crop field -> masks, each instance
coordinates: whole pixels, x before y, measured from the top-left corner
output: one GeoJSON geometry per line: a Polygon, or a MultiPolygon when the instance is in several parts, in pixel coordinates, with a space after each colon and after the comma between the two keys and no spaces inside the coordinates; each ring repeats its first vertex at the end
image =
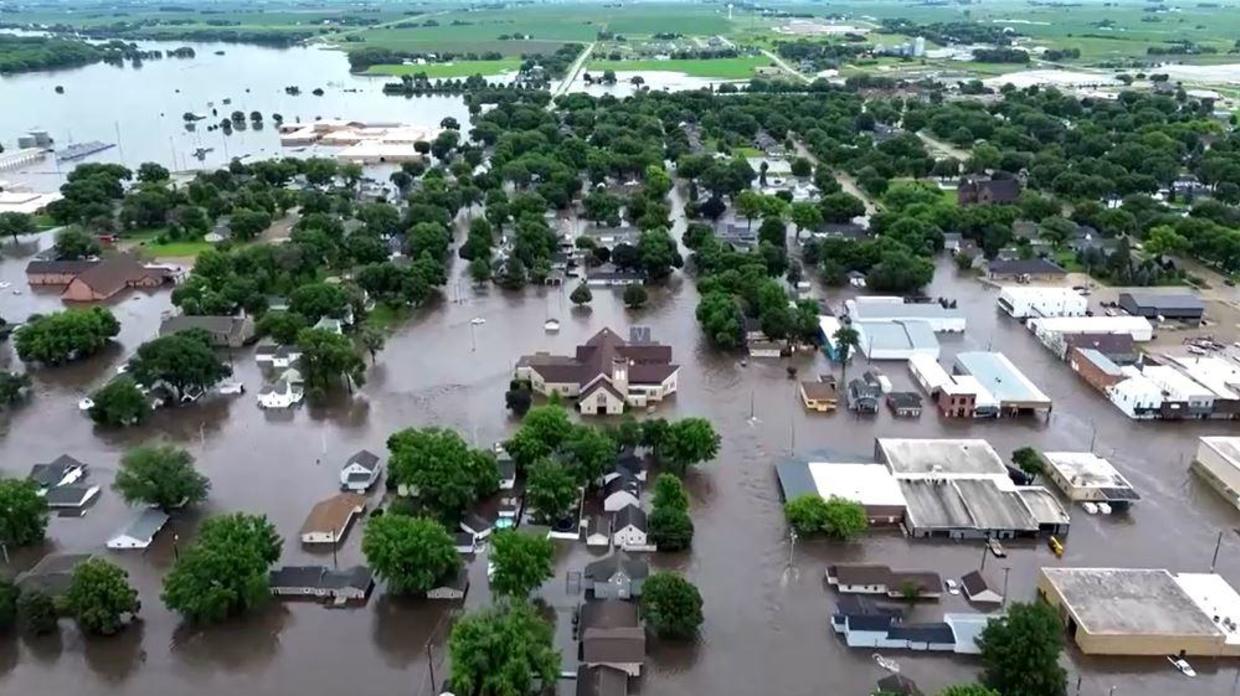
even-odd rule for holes
{"type": "Polygon", "coordinates": [[[620,71],[659,71],[680,72],[694,77],[730,79],[743,79],[752,77],[757,68],[772,65],[771,61],[764,56],[743,56],[738,58],[663,60],[590,61],[588,68],[593,71],[611,70],[620,71]]]}
{"type": "Polygon", "coordinates": [[[489,76],[517,70],[521,62],[516,58],[510,59],[482,61],[460,61],[452,63],[430,63],[422,65],[372,65],[366,72],[367,74],[388,75],[397,76],[424,73],[430,78],[452,78],[467,77],[477,74],[489,76]]]}

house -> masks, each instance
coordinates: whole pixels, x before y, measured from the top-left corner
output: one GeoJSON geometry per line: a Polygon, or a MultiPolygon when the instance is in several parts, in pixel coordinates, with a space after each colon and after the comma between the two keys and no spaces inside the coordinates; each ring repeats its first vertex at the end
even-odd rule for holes
{"type": "Polygon", "coordinates": [[[1184,293],[1126,292],[1118,296],[1118,306],[1131,315],[1161,320],[1180,320],[1194,322],[1200,322],[1204,315],[1204,304],[1200,297],[1194,294],[1184,293]]]}
{"type": "Polygon", "coordinates": [[[54,552],[46,555],[31,568],[16,575],[15,583],[22,592],[38,591],[53,597],[58,597],[67,593],[72,583],[74,572],[79,565],[94,558],[93,554],[85,553],[62,553],[54,552]]]}
{"type": "Polygon", "coordinates": [[[841,601],[831,620],[833,630],[844,637],[845,644],[851,647],[897,649],[920,651],[951,652],[956,650],[956,638],[951,626],[945,622],[921,623],[905,623],[900,613],[878,609],[873,609],[862,612],[845,608],[847,604],[841,601]]]}
{"type": "Polygon", "coordinates": [[[467,513],[459,524],[459,527],[462,531],[473,535],[476,540],[480,540],[485,539],[490,536],[494,529],[494,519],[482,516],[476,513],[467,513]]]}
{"type": "Polygon", "coordinates": [[[45,490],[51,488],[73,484],[84,476],[86,472],[86,465],[70,456],[62,454],[49,463],[34,464],[28,477],[45,490]]]}
{"type": "Polygon", "coordinates": [[[351,455],[340,471],[339,478],[342,490],[346,490],[363,493],[370,489],[380,476],[382,469],[382,464],[379,456],[367,450],[363,449],[351,455]]]}
{"type": "Polygon", "coordinates": [[[264,387],[256,397],[261,408],[274,409],[290,408],[304,400],[304,387],[286,378],[280,378],[275,384],[264,387]]]}
{"type": "Polygon", "coordinates": [[[514,460],[501,445],[497,444],[495,448],[495,460],[497,471],[499,478],[499,490],[511,490],[515,488],[516,480],[516,466],[514,460]]]}
{"type": "Polygon", "coordinates": [[[437,586],[427,591],[426,599],[456,601],[464,599],[468,592],[470,585],[467,568],[463,565],[458,565],[455,571],[446,578],[440,581],[437,586]]]}
{"type": "Polygon", "coordinates": [[[566,398],[576,398],[582,415],[621,414],[627,406],[640,408],[662,401],[676,392],[679,366],[672,363],[672,347],[653,342],[634,343],[626,341],[610,329],[604,328],[577,348],[574,356],[562,356],[545,353],[524,356],[517,362],[515,378],[529,381],[534,391],[545,396],[555,393],[566,398]]]}
{"type": "Polygon", "coordinates": [[[591,515],[586,522],[585,539],[587,546],[607,548],[611,547],[611,521],[606,515],[591,515]]]}
{"type": "Polygon", "coordinates": [[[876,685],[875,693],[887,696],[925,696],[914,680],[898,673],[893,673],[878,679],[876,685]]]}
{"type": "Polygon", "coordinates": [[[1003,602],[1003,596],[988,584],[980,571],[973,571],[961,577],[961,584],[966,598],[971,602],[979,604],[998,604],[1003,602]]]}
{"type": "Polygon", "coordinates": [[[366,510],[366,500],[364,496],[352,493],[340,493],[315,504],[302,526],[299,534],[302,544],[339,544],[343,539],[355,516],[361,515],[366,510]]]}
{"type": "Polygon", "coordinates": [[[636,448],[629,446],[622,448],[615,461],[612,472],[604,476],[604,484],[614,476],[625,475],[631,476],[644,484],[647,479],[647,464],[645,458],[637,454],[636,448]]]}
{"type": "Polygon", "coordinates": [[[317,330],[322,330],[339,335],[344,334],[344,323],[341,319],[323,316],[311,328],[317,330]]]}
{"type": "Polygon", "coordinates": [[[54,509],[79,509],[83,507],[96,497],[100,491],[100,487],[96,485],[91,486],[79,485],[65,485],[55,487],[45,491],[43,495],[48,507],[54,509]]]}
{"type": "Polygon", "coordinates": [[[622,670],[603,665],[590,667],[583,664],[578,666],[576,678],[575,696],[628,696],[628,674],[622,670]]]}
{"type": "Polygon", "coordinates": [[[197,329],[207,332],[213,346],[222,347],[239,348],[254,339],[255,327],[253,319],[248,316],[177,315],[165,318],[161,323],[158,335],[165,336],[186,330],[197,329]]]}
{"type": "Polygon", "coordinates": [[[783,344],[775,341],[751,341],[747,343],[747,351],[750,357],[757,358],[772,358],[777,359],[783,356],[785,348],[783,344]]]}
{"type": "Polygon", "coordinates": [[[461,554],[472,554],[476,552],[478,548],[474,534],[462,531],[454,533],[454,545],[457,552],[461,554]]]}
{"type": "Polygon", "coordinates": [[[585,281],[588,287],[596,288],[623,287],[642,284],[645,280],[644,274],[631,270],[622,270],[609,263],[585,270],[585,281]]]}
{"type": "Polygon", "coordinates": [[[615,599],[624,600],[641,597],[641,586],[649,574],[649,566],[645,560],[632,556],[624,551],[620,550],[598,561],[588,564],[583,573],[583,585],[588,597],[599,599],[615,599]]]}
{"type": "Polygon", "coordinates": [[[861,289],[865,288],[867,286],[866,279],[866,274],[860,271],[854,270],[848,272],[847,276],[850,286],[861,289]]]}
{"type": "Polygon", "coordinates": [[[647,543],[647,515],[638,505],[628,505],[615,513],[612,520],[613,542],[617,547],[628,550],[651,550],[647,543]]]}
{"type": "Polygon", "coordinates": [[[799,390],[804,406],[808,410],[823,412],[832,412],[837,408],[838,400],[837,382],[834,377],[828,375],[826,379],[821,379],[817,381],[802,381],[799,386],[799,390]]]}
{"type": "Polygon", "coordinates": [[[1067,276],[1067,271],[1057,264],[1045,258],[1037,257],[1028,259],[994,260],[990,261],[987,266],[987,273],[989,279],[996,280],[1060,280],[1067,276]]]}
{"type": "Polygon", "coordinates": [[[934,599],[941,597],[943,584],[941,578],[937,573],[926,571],[893,571],[885,565],[863,564],[836,564],[827,566],[826,577],[828,584],[835,587],[840,593],[885,595],[890,598],[901,599],[907,598],[934,599]]]}
{"type": "Polygon", "coordinates": [[[1011,178],[1000,179],[972,177],[960,180],[957,189],[957,202],[959,206],[980,205],[1007,204],[1016,203],[1019,199],[1021,191],[1021,186],[1018,180],[1011,178]]]}
{"type": "MultiPolygon", "coordinates": [[[[175,276],[169,269],[157,266],[146,267],[130,255],[123,254],[99,260],[84,268],[69,281],[61,295],[63,300],[78,302],[94,302],[107,300],[127,288],[156,288],[173,281],[175,276]]],[[[29,266],[27,272],[29,277],[30,271],[29,266]]]]}
{"type": "Polygon", "coordinates": [[[880,386],[866,381],[860,378],[855,378],[848,383],[847,398],[848,409],[858,413],[871,414],[878,413],[879,405],[882,394],[880,386]]]}
{"type": "Polygon", "coordinates": [[[263,341],[255,348],[255,362],[262,364],[267,364],[274,368],[281,369],[292,367],[301,358],[301,350],[293,346],[279,345],[269,341],[263,341]]]}
{"type": "Polygon", "coordinates": [[[271,593],[278,597],[309,597],[329,600],[339,603],[351,600],[365,600],[374,586],[373,574],[368,567],[356,566],[342,570],[335,570],[322,566],[284,566],[268,573],[268,581],[271,593]]]}
{"type": "Polygon", "coordinates": [[[641,483],[634,476],[621,474],[606,482],[602,489],[604,512],[618,512],[628,506],[640,506],[641,483]]]}
{"type": "Polygon", "coordinates": [[[960,250],[964,239],[962,233],[958,232],[945,232],[943,235],[943,242],[945,250],[954,254],[960,250]]]}
{"type": "Polygon", "coordinates": [[[920,417],[922,408],[922,400],[919,394],[911,392],[891,392],[886,397],[886,402],[889,409],[898,417],[920,417]]]}
{"type": "Polygon", "coordinates": [[[748,223],[744,224],[730,223],[722,225],[722,229],[717,229],[715,233],[716,238],[722,243],[730,246],[737,251],[748,251],[758,246],[759,241],[758,230],[748,223]]]}
{"type": "Polygon", "coordinates": [[[607,666],[620,670],[633,677],[639,677],[645,660],[646,634],[640,623],[636,604],[619,600],[604,600],[585,601],[578,609],[578,627],[580,636],[579,659],[586,667],[607,666]]]}
{"type": "Polygon", "coordinates": [[[154,537],[167,522],[169,518],[167,514],[158,509],[150,508],[142,510],[132,522],[105,543],[107,548],[116,550],[129,549],[145,549],[150,546],[154,537]]]}
{"type": "Polygon", "coordinates": [[[28,284],[33,286],[48,285],[65,286],[82,273],[98,264],[100,260],[94,259],[60,260],[36,259],[28,263],[26,270],[28,284]]]}

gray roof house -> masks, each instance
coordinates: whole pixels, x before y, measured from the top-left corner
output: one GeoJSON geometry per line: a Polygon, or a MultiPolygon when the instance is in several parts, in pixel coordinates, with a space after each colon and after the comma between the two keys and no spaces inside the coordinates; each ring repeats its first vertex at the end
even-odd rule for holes
{"type": "Polygon", "coordinates": [[[62,454],[53,461],[46,463],[36,464],[32,467],[29,478],[45,489],[74,483],[85,475],[86,465],[70,456],[62,454]]]}
{"type": "Polygon", "coordinates": [[[52,596],[64,594],[71,584],[73,573],[78,565],[94,557],[92,553],[51,553],[42,558],[37,564],[30,569],[17,575],[15,582],[24,593],[36,590],[52,596]]]}
{"type": "Polygon", "coordinates": [[[642,585],[649,574],[649,567],[645,560],[632,556],[622,550],[587,565],[583,574],[584,588],[587,593],[597,599],[627,599],[640,597],[642,585]]]}
{"type": "Polygon", "coordinates": [[[859,413],[877,413],[879,409],[879,404],[882,397],[881,386],[868,382],[860,378],[855,378],[849,381],[847,392],[847,403],[849,409],[859,413]]]}
{"type": "Polygon", "coordinates": [[[165,318],[161,323],[158,335],[165,336],[192,329],[204,330],[210,337],[212,344],[218,347],[241,347],[255,338],[255,325],[253,319],[248,316],[207,316],[179,315],[165,318]]]}
{"type": "Polygon", "coordinates": [[[341,602],[349,600],[365,600],[374,585],[372,572],[366,566],[356,566],[338,571],[324,566],[284,566],[269,573],[269,586],[273,595],[284,597],[310,597],[341,602]]]}
{"type": "Polygon", "coordinates": [[[426,593],[427,599],[440,600],[463,600],[468,592],[470,585],[467,569],[461,564],[456,571],[441,581],[433,588],[426,593]]]}
{"type": "Polygon", "coordinates": [[[170,518],[167,514],[157,509],[149,508],[141,511],[133,521],[113,537],[107,541],[106,546],[111,549],[146,549],[152,542],[154,537],[170,518]]]}
{"type": "Polygon", "coordinates": [[[634,677],[639,676],[645,659],[646,636],[639,619],[637,606],[633,603],[617,600],[592,600],[580,605],[578,625],[581,637],[579,655],[580,662],[588,667],[607,666],[621,670],[634,677]]]}
{"type": "Polygon", "coordinates": [[[628,676],[624,671],[606,666],[593,666],[579,665],[577,672],[575,696],[628,696],[628,676]]]}
{"type": "Polygon", "coordinates": [[[617,512],[630,505],[636,506],[640,504],[641,485],[639,480],[634,476],[623,473],[611,479],[602,488],[603,503],[605,512],[617,512]]]}
{"type": "Polygon", "coordinates": [[[373,485],[378,478],[382,470],[382,464],[379,456],[367,450],[363,449],[353,454],[346,462],[340,472],[339,477],[342,490],[364,493],[373,485]]]}

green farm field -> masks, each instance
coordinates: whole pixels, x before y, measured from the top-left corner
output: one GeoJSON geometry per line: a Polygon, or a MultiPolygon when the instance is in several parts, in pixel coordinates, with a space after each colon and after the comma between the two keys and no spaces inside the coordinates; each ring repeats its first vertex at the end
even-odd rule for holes
{"type": "Polygon", "coordinates": [[[451,63],[430,63],[422,65],[376,65],[369,68],[365,74],[389,75],[396,76],[424,73],[430,78],[450,78],[467,77],[477,74],[485,76],[495,75],[519,69],[520,59],[510,59],[483,61],[462,61],[451,63]]]}
{"type": "Polygon", "coordinates": [[[662,60],[590,61],[588,69],[594,71],[610,70],[621,71],[657,71],[680,72],[693,77],[730,79],[745,79],[753,76],[757,68],[772,65],[771,61],[764,56],[746,56],[734,58],[708,59],[662,60]]]}

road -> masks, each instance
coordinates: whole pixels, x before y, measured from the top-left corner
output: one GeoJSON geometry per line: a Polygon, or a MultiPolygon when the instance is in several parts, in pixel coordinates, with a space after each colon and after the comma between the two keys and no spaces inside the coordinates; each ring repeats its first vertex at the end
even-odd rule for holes
{"type": "MultiPolygon", "coordinates": [[[[867,215],[872,215],[878,211],[879,207],[875,201],[859,187],[850,174],[840,170],[833,170],[833,174],[843,190],[861,200],[865,207],[867,215]]],[[[794,144],[798,155],[810,160],[817,167],[819,163],[817,159],[804,145],[801,141],[795,139],[794,144]]]]}
{"type": "Polygon", "coordinates": [[[598,42],[592,42],[585,48],[573,64],[569,68],[560,84],[555,87],[552,91],[552,101],[548,104],[547,109],[550,110],[554,107],[554,99],[559,96],[567,92],[569,88],[584,67],[587,61],[598,42]]]}
{"type": "Polygon", "coordinates": [[[805,83],[810,83],[811,79],[796,70],[776,54],[771,51],[766,49],[762,49],[762,53],[770,59],[779,67],[796,78],[805,83]]]}

